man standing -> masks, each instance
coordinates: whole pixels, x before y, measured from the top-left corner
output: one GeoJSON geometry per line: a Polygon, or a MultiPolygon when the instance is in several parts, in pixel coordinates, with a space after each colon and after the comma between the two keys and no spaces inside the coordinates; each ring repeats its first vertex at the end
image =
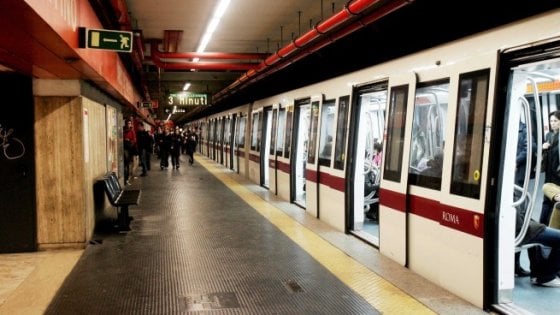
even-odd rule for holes
{"type": "Polygon", "coordinates": [[[192,166],[194,163],[194,153],[196,150],[197,143],[198,141],[198,137],[195,132],[194,132],[190,130],[187,134],[187,153],[189,157],[189,162],[192,166]]]}
{"type": "Polygon", "coordinates": [[[130,183],[129,178],[130,180],[130,167],[133,161],[134,156],[137,151],[136,135],[133,126],[133,122],[130,120],[126,120],[125,125],[123,128],[123,136],[124,158],[124,179],[126,184],[129,185],[130,183]]]}
{"type": "Polygon", "coordinates": [[[140,176],[146,176],[149,169],[148,164],[149,166],[151,152],[153,145],[152,137],[149,134],[145,129],[143,123],[138,125],[137,138],[137,143],[140,160],[141,165],[142,169],[142,172],[140,176]]]}

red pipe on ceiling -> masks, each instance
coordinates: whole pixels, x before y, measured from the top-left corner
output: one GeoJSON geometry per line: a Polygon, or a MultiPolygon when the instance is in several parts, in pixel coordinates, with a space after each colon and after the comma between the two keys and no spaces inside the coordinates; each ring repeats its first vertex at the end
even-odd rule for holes
{"type": "Polygon", "coordinates": [[[167,70],[190,70],[219,71],[247,71],[255,69],[259,64],[257,63],[242,63],[210,62],[188,62],[182,63],[176,62],[172,63],[168,63],[159,59],[157,56],[152,56],[152,60],[157,67],[167,70]]]}
{"type": "Polygon", "coordinates": [[[297,55],[287,60],[283,60],[275,66],[270,68],[266,73],[262,73],[257,77],[253,78],[250,82],[255,82],[261,79],[262,77],[267,76],[282,69],[299,60],[344,37],[361,28],[366,26],[402,7],[411,1],[405,0],[398,0],[390,3],[357,21],[341,29],[326,37],[322,38],[319,42],[315,43],[310,47],[301,52],[297,55]]]}
{"type": "Polygon", "coordinates": [[[151,59],[157,67],[167,70],[193,70],[220,71],[246,71],[255,69],[260,63],[217,62],[170,62],[164,61],[161,59],[191,59],[195,58],[204,59],[218,59],[241,60],[262,60],[271,54],[251,53],[232,53],[210,52],[188,52],[168,53],[159,51],[157,42],[153,40],[150,44],[151,55],[151,59]]]}
{"type": "Polygon", "coordinates": [[[268,53],[233,53],[211,52],[180,52],[174,53],[162,52],[152,45],[151,48],[151,53],[156,56],[160,58],[167,58],[171,59],[175,58],[184,59],[191,59],[195,58],[204,59],[223,59],[246,60],[264,60],[271,55],[268,53]]]}
{"type": "Polygon", "coordinates": [[[277,71],[335,41],[347,35],[360,28],[372,23],[382,17],[400,8],[413,2],[415,0],[389,0],[380,7],[369,14],[356,20],[356,16],[362,13],[375,5],[383,2],[383,0],[356,0],[341,11],[317,26],[312,30],[288,44],[269,57],[260,64],[254,70],[250,70],[237,80],[223,90],[215,94],[212,99],[216,101],[224,97],[228,92],[232,92],[236,87],[257,81],[277,71]],[[300,54],[288,60],[285,60],[277,66],[272,67],[278,62],[296,52],[300,54]],[[313,47],[304,47],[321,38],[321,42],[315,42],[313,47]],[[330,30],[334,34],[327,34],[330,30]]]}
{"type": "Polygon", "coordinates": [[[175,63],[167,64],[163,63],[160,67],[161,67],[167,70],[191,70],[191,69],[207,71],[247,71],[256,68],[259,64],[235,63],[210,63],[198,62],[196,63],[175,63]]]}

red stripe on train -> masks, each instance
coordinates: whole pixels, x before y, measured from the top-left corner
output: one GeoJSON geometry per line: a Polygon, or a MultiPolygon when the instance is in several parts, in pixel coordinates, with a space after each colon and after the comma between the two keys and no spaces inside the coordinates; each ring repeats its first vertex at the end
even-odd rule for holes
{"type": "Polygon", "coordinates": [[[408,208],[406,201],[406,195],[385,189],[380,189],[380,204],[405,213],[407,208],[409,213],[437,222],[441,225],[478,237],[483,238],[484,234],[484,214],[478,213],[472,211],[443,204],[435,200],[412,195],[408,195],[408,208]]]}
{"type": "MultiPolygon", "coordinates": [[[[405,194],[400,193],[385,189],[380,188],[380,204],[401,212],[408,212],[421,217],[437,222],[441,225],[475,236],[482,238],[484,235],[484,215],[480,213],[443,204],[438,201],[413,195],[409,195],[408,206],[405,194]]],[[[318,178],[320,183],[339,191],[345,192],[346,179],[323,172],[306,169],[306,179],[316,183],[318,178]]],[[[278,169],[286,173],[290,173],[289,164],[277,160],[278,169]]]]}

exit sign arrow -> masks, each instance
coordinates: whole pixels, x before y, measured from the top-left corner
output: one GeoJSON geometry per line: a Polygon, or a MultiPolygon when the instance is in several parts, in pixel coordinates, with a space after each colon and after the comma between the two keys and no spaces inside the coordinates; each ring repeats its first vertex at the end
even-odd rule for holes
{"type": "Polygon", "coordinates": [[[85,29],[85,48],[107,50],[119,52],[131,52],[133,43],[133,33],[126,31],[117,31],[101,29],[85,29]]]}

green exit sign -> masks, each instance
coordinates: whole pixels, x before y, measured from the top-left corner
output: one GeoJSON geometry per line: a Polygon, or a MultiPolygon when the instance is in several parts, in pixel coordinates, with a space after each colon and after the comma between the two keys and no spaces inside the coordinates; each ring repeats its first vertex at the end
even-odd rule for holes
{"type": "Polygon", "coordinates": [[[109,50],[119,52],[132,52],[133,32],[123,31],[118,31],[99,29],[86,29],[85,44],[86,42],[85,48],[96,49],[109,50]]]}

